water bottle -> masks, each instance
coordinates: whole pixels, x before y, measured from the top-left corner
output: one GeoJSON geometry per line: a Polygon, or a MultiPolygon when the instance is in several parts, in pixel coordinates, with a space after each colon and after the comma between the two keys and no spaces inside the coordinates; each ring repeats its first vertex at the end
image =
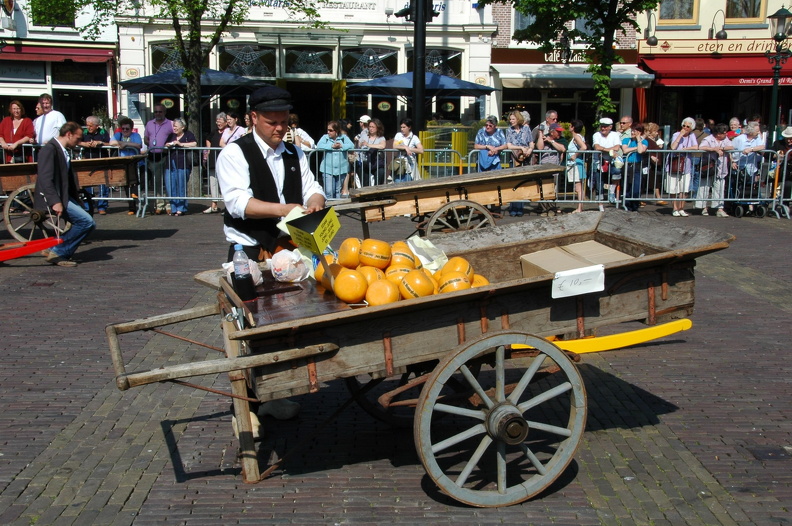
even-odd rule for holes
{"type": "Polygon", "coordinates": [[[232,260],[234,268],[233,285],[235,291],[242,301],[248,301],[256,298],[257,296],[250,269],[250,261],[241,244],[237,244],[233,247],[235,251],[232,260]]]}

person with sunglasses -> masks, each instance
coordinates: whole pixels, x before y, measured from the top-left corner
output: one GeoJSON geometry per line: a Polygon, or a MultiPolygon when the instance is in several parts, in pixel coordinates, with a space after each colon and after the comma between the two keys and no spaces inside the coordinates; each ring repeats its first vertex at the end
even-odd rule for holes
{"type": "Polygon", "coordinates": [[[618,123],[619,127],[620,138],[623,145],[624,139],[631,139],[633,135],[632,130],[633,119],[630,115],[626,115],[621,117],[618,123]]]}
{"type": "Polygon", "coordinates": [[[558,114],[556,110],[551,109],[546,112],[545,116],[545,120],[538,125],[532,130],[532,134],[533,142],[536,143],[538,142],[539,134],[540,131],[546,135],[549,133],[550,125],[558,122],[558,114]]]}
{"type": "MultiPolygon", "coordinates": [[[[137,155],[141,153],[143,145],[143,140],[139,133],[133,130],[134,123],[129,117],[122,117],[118,122],[120,130],[115,133],[110,141],[110,146],[115,146],[119,148],[118,155],[121,157],[137,155]]],[[[139,180],[140,172],[144,170],[145,165],[145,161],[141,160],[138,164],[138,168],[135,173],[137,177],[128,181],[127,192],[127,196],[131,198],[127,214],[130,215],[135,215],[137,210],[137,200],[139,193],[139,180]]]]}
{"type": "Polygon", "coordinates": [[[477,168],[479,172],[501,169],[500,162],[500,153],[507,148],[507,141],[504,133],[497,127],[499,120],[497,116],[491,115],[485,119],[485,124],[477,133],[474,144],[474,149],[479,150],[478,155],[477,168]]]}
{"type": "Polygon", "coordinates": [[[326,129],[327,133],[321,137],[316,148],[325,152],[320,165],[320,170],[323,179],[325,196],[330,199],[337,199],[341,198],[343,182],[348,173],[349,165],[347,151],[353,149],[354,145],[347,135],[342,133],[339,121],[328,121],[326,129]]]}
{"type": "Polygon", "coordinates": [[[644,167],[648,166],[645,153],[650,145],[644,136],[645,127],[640,123],[631,123],[631,137],[622,140],[622,153],[625,159],[624,169],[625,181],[625,192],[627,199],[625,202],[625,207],[627,211],[637,212],[640,206],[640,199],[642,188],[642,177],[644,167]]]}
{"type": "MultiPolygon", "coordinates": [[[[668,154],[665,164],[665,192],[669,194],[672,200],[673,209],[672,216],[677,217],[689,217],[684,208],[684,201],[690,188],[693,167],[690,154],[668,154]]],[[[688,117],[682,121],[680,130],[673,134],[669,149],[674,150],[698,150],[698,143],[693,132],[696,124],[694,118],[688,117]]]]}

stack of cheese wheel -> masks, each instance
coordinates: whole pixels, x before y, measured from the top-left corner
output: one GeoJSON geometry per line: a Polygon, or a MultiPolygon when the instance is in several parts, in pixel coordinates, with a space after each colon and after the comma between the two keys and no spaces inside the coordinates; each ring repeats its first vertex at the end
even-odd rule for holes
{"type": "Polygon", "coordinates": [[[420,260],[405,241],[398,241],[391,244],[375,239],[348,238],[342,242],[336,258],[325,256],[332,279],[332,288],[330,278],[320,264],[315,271],[316,279],[328,290],[332,289],[338,298],[353,305],[364,301],[369,305],[383,305],[403,299],[411,299],[487,285],[488,281],[482,276],[476,274],[471,264],[462,257],[453,257],[438,271],[433,274],[424,268],[420,260]]]}

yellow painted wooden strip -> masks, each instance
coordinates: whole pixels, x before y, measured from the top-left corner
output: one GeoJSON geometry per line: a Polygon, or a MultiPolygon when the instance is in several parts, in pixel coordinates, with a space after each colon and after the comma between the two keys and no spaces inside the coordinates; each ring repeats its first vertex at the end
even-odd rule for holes
{"type": "MultiPolygon", "coordinates": [[[[688,319],[682,319],[659,325],[607,336],[569,340],[556,340],[552,342],[561,349],[580,354],[607,351],[626,347],[643,343],[692,328],[692,321],[688,319]]],[[[528,346],[517,344],[512,348],[528,348],[528,346]]]]}

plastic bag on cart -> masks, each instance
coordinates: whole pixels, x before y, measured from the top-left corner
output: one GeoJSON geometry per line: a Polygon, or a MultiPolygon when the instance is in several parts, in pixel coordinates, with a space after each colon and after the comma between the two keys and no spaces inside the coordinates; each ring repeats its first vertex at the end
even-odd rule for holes
{"type": "Polygon", "coordinates": [[[282,250],[273,255],[270,261],[271,271],[274,278],[280,282],[298,282],[306,279],[309,275],[309,270],[298,251],[282,250]]]}
{"type": "MultiPolygon", "coordinates": [[[[255,285],[259,285],[263,282],[263,278],[261,270],[258,263],[251,259],[249,261],[251,276],[255,285]]],[[[234,270],[233,262],[227,262],[222,264],[222,268],[226,273],[227,278],[230,283],[233,283],[232,274],[234,270]]]]}
{"type": "Polygon", "coordinates": [[[444,252],[436,247],[432,242],[424,238],[414,236],[407,239],[406,241],[415,255],[419,258],[424,267],[430,271],[434,272],[440,269],[447,263],[448,259],[444,252]]]}

